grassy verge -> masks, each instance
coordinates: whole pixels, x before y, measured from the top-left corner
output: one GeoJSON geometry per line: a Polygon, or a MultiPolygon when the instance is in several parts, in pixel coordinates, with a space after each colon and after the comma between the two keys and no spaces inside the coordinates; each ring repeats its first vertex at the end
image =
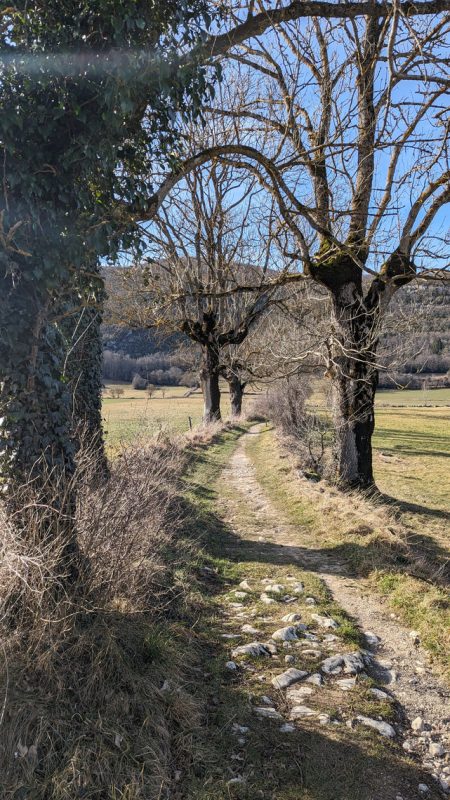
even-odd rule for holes
{"type": "Polygon", "coordinates": [[[284,452],[272,430],[267,430],[250,441],[248,450],[256,469],[258,479],[276,506],[295,524],[301,526],[312,547],[328,551],[348,564],[354,574],[368,579],[373,587],[384,596],[391,607],[403,621],[421,633],[422,642],[450,678],[450,605],[448,595],[440,581],[446,553],[432,537],[408,535],[408,531],[392,517],[385,506],[372,503],[356,496],[348,497],[335,490],[300,479],[297,475],[294,460],[284,452]]]}

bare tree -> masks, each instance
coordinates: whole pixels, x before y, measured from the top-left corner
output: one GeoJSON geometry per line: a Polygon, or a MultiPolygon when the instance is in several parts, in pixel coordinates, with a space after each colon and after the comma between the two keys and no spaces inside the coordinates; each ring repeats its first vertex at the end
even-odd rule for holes
{"type": "MultiPolygon", "coordinates": [[[[201,347],[200,382],[204,398],[204,421],[220,420],[220,376],[228,380],[233,415],[240,415],[244,385],[238,374],[239,361],[237,349],[257,321],[273,301],[275,289],[265,287],[269,276],[281,265],[272,249],[270,232],[273,203],[259,186],[256,178],[214,158],[208,165],[188,173],[182,182],[177,184],[149,226],[142,226],[142,235],[146,245],[143,259],[130,269],[121,271],[119,285],[115,276],[116,290],[110,288],[110,312],[116,320],[143,327],[159,327],[165,330],[182,332],[201,347]]],[[[225,137],[231,134],[220,125],[221,132],[225,137]]],[[[213,130],[204,132],[205,136],[217,133],[213,130]]],[[[195,132],[190,132],[192,143],[195,132]]]]}
{"type": "Polygon", "coordinates": [[[328,376],[332,382],[336,440],[337,477],[343,486],[368,488],[374,485],[371,442],[374,425],[374,396],[378,380],[377,345],[390,300],[399,289],[418,277],[442,277],[448,265],[449,239],[442,209],[450,200],[450,174],[448,144],[449,112],[448,50],[450,23],[448,15],[411,18],[401,3],[386,13],[369,8],[366,15],[343,22],[312,20],[283,21],[266,37],[257,37],[229,52],[245,94],[238,105],[218,103],[210,112],[231,119],[239,118],[239,139],[231,147],[213,148],[196,159],[217,157],[254,175],[276,203],[280,214],[273,229],[284,252],[304,277],[326,288],[331,298],[331,315],[325,349],[328,376]],[[253,134],[256,144],[248,144],[253,134]]]}

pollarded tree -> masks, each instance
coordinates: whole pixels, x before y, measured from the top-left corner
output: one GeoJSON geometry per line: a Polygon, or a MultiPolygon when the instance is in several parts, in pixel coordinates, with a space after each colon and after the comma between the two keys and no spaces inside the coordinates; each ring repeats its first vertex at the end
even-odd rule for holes
{"type": "Polygon", "coordinates": [[[230,348],[235,348],[243,342],[256,322],[274,300],[274,290],[264,288],[269,274],[274,274],[276,263],[269,236],[271,208],[263,208],[257,182],[250,176],[244,177],[226,164],[213,161],[206,167],[191,172],[172,191],[154,219],[142,232],[147,241],[144,263],[125,270],[116,270],[109,289],[110,295],[108,310],[114,320],[142,327],[160,327],[167,331],[180,331],[201,347],[200,380],[204,398],[204,421],[213,421],[221,418],[219,381],[222,374],[232,385],[233,413],[240,413],[241,398],[234,379],[237,361],[232,365],[227,357],[230,348]]]}
{"type": "Polygon", "coordinates": [[[254,175],[277,202],[283,227],[278,233],[282,247],[302,276],[325,287],[332,301],[325,352],[328,375],[332,383],[336,438],[337,477],[343,486],[365,488],[374,485],[371,442],[374,428],[374,396],[378,379],[377,344],[391,298],[400,289],[418,276],[442,275],[448,263],[449,242],[443,207],[450,202],[448,70],[449,14],[412,18],[401,3],[386,15],[376,3],[365,10],[363,16],[344,22],[324,22],[317,19],[283,22],[268,35],[253,39],[230,52],[245,92],[238,109],[217,104],[211,112],[238,121],[245,140],[231,148],[213,148],[205,157],[221,157],[254,175]],[[251,133],[259,140],[264,130],[264,147],[247,145],[251,133]]]}

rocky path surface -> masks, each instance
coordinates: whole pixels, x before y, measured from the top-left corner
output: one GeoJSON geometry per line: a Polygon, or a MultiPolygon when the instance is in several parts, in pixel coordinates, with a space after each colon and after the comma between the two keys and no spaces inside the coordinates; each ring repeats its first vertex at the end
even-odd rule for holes
{"type": "MultiPolygon", "coordinates": [[[[315,678],[298,677],[291,682],[288,674],[279,678],[283,686],[273,685],[277,688],[285,688],[291,696],[291,711],[284,723],[286,732],[296,721],[315,716],[317,723],[323,725],[332,722],[324,707],[314,710],[309,707],[308,700],[312,686],[332,676],[334,689],[351,692],[367,672],[370,676],[373,695],[396,705],[396,722],[394,727],[377,719],[354,713],[344,714],[341,723],[352,729],[369,724],[382,735],[393,738],[429,775],[429,783],[418,783],[416,797],[428,797],[437,791],[448,797],[450,790],[450,693],[444,683],[433,673],[427,653],[422,648],[417,634],[404,628],[383,606],[382,600],[371,594],[364,581],[346,577],[346,565],[308,546],[308,532],[282,518],[258,482],[254,468],[246,452],[246,443],[251,436],[260,435],[256,426],[243,436],[223,475],[223,486],[228,488],[221,501],[221,511],[237,541],[258,542],[263,560],[286,565],[290,564],[313,573],[323,580],[333,595],[334,600],[355,620],[365,635],[365,648],[357,655],[354,663],[345,660],[349,653],[342,652],[332,622],[316,619],[308,635],[310,648],[318,647],[329,663],[322,661],[315,678]],[[364,662],[357,663],[358,656],[364,662]]],[[[294,614],[290,623],[286,614],[278,632],[272,634],[269,644],[279,639],[286,651],[285,659],[287,670],[296,660],[291,654],[291,648],[299,646],[296,641],[289,642],[288,626],[294,626],[293,640],[297,639],[294,614]]],[[[246,593],[245,585],[230,611],[231,628],[237,621],[247,620],[247,632],[255,640],[258,629],[241,604],[246,593]]],[[[270,576],[260,588],[260,599],[270,610],[275,596],[270,576]]],[[[262,717],[279,713],[276,708],[263,703],[259,712],[262,717]]],[[[283,586],[279,584],[279,592],[292,594],[292,578],[283,586]]],[[[246,654],[236,647],[230,660],[230,670],[234,659],[246,654]]],[[[399,792],[391,800],[411,800],[399,792]]],[[[307,598],[305,603],[314,605],[314,598],[307,598]]]]}

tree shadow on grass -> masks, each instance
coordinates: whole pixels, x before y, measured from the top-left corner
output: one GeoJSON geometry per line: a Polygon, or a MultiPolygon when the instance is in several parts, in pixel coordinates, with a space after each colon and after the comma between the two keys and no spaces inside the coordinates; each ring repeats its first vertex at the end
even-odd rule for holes
{"type": "MultiPolygon", "coordinates": [[[[188,775],[182,796],[185,800],[331,800],[394,800],[399,794],[405,800],[417,800],[419,783],[426,783],[430,790],[426,796],[433,800],[441,796],[431,777],[412,761],[407,762],[400,756],[397,744],[375,739],[376,735],[360,727],[352,732],[344,725],[329,725],[321,730],[307,721],[290,734],[280,733],[281,721],[259,719],[252,710],[251,696],[241,687],[241,676],[230,678],[220,673],[206,679],[201,691],[210,698],[206,722],[201,734],[200,751],[188,775]],[[250,729],[241,744],[232,732],[233,722],[250,729]],[[238,782],[231,785],[227,782],[234,779],[238,782]]],[[[206,645],[204,655],[208,667],[227,655],[206,645]]]]}
{"type": "MultiPolygon", "coordinates": [[[[202,541],[206,550],[213,556],[222,553],[235,562],[246,560],[270,564],[286,565],[291,563],[312,571],[334,574],[338,573],[347,577],[367,577],[376,569],[399,571],[420,579],[431,581],[438,587],[447,587],[450,583],[450,568],[447,551],[433,537],[415,533],[404,540],[393,540],[382,537],[369,540],[366,545],[356,541],[349,541],[326,548],[318,548],[239,538],[209,507],[217,495],[213,487],[207,488],[200,484],[190,483],[190,489],[199,503],[204,505],[202,516],[202,541]]],[[[187,508],[186,513],[187,518],[196,519],[187,508]]],[[[195,536],[195,529],[190,532],[195,536]]]]}
{"type": "Polygon", "coordinates": [[[382,502],[394,508],[394,510],[398,509],[402,513],[411,513],[433,517],[446,521],[450,521],[450,512],[444,511],[445,510],[431,508],[427,506],[397,499],[393,496],[380,492],[378,496],[382,502]]]}
{"type": "MultiPolygon", "coordinates": [[[[283,670],[283,656],[248,662],[233,673],[223,667],[230,657],[229,646],[221,637],[226,623],[230,621],[223,607],[215,603],[210,617],[207,612],[196,624],[196,641],[202,665],[202,681],[193,680],[193,688],[204,708],[204,724],[198,733],[192,763],[188,766],[180,789],[183,800],[348,800],[393,800],[399,794],[406,800],[417,800],[419,782],[430,786],[429,799],[436,800],[440,795],[430,776],[412,761],[406,761],[399,746],[360,726],[354,730],[347,728],[338,710],[335,715],[341,724],[321,727],[310,720],[304,721],[290,734],[280,733],[280,725],[287,720],[288,712],[283,694],[276,695],[272,686],[268,691],[283,715],[283,720],[260,719],[254,712],[254,706],[261,704],[260,696],[268,690],[262,682],[255,685],[254,675],[276,666],[283,670]],[[233,722],[249,728],[241,742],[232,729],[233,722]]],[[[204,506],[200,514],[200,534],[205,553],[216,559],[276,565],[294,565],[314,569],[312,562],[304,563],[309,551],[304,548],[240,539],[212,509],[204,506]]],[[[199,568],[199,581],[206,596],[215,596],[229,592],[229,576],[204,565],[199,568]]],[[[186,501],[186,519],[188,526],[196,519],[191,532],[199,538],[198,509],[186,501]]],[[[189,488],[199,502],[205,497],[204,487],[194,483],[189,488]]],[[[206,491],[210,501],[215,495],[214,488],[206,491]]],[[[401,723],[401,709],[397,709],[397,723],[401,723]]],[[[235,581],[246,576],[244,568],[235,581]]],[[[336,547],[329,554],[335,561],[336,547]]]]}

